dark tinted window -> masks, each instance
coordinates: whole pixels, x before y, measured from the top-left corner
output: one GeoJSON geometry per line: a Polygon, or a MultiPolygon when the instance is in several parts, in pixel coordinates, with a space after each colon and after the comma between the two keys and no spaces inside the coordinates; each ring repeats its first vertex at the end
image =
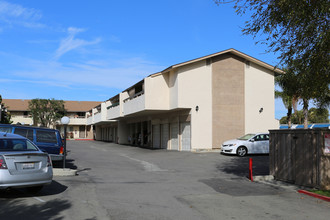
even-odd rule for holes
{"type": "Polygon", "coordinates": [[[31,143],[25,140],[19,139],[0,139],[0,151],[37,151],[38,149],[31,143]]]}
{"type": "Polygon", "coordinates": [[[28,132],[26,138],[27,138],[32,141],[33,141],[33,130],[32,129],[28,129],[28,132]]]}
{"type": "Polygon", "coordinates": [[[3,132],[11,133],[12,129],[11,127],[0,127],[0,131],[3,132]]]}
{"type": "Polygon", "coordinates": [[[54,131],[44,131],[36,130],[36,136],[37,142],[53,143],[57,143],[57,141],[56,132],[54,131]]]}
{"type": "Polygon", "coordinates": [[[22,135],[20,136],[26,137],[27,135],[27,129],[17,128],[15,128],[14,133],[15,134],[22,135]]]}
{"type": "Polygon", "coordinates": [[[15,127],[14,133],[22,136],[27,138],[32,141],[33,141],[33,131],[32,129],[16,128],[15,127]]]}
{"type": "Polygon", "coordinates": [[[269,140],[269,135],[267,134],[262,134],[257,136],[253,139],[256,141],[262,141],[269,140]]]}

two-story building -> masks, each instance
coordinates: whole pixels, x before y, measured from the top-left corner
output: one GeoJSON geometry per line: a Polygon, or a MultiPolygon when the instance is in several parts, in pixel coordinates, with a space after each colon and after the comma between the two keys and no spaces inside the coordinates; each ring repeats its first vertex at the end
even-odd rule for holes
{"type": "Polygon", "coordinates": [[[219,148],[223,141],[241,136],[247,133],[268,131],[270,129],[278,128],[279,124],[275,117],[274,90],[274,75],[284,73],[275,67],[234,49],[227,50],[171,66],[157,73],[152,74],[89,111],[87,121],[87,125],[95,125],[95,140],[111,141],[121,144],[128,144],[156,148],[162,148],[171,150],[188,151],[209,150],[219,148]]]}
{"type": "MultiPolygon", "coordinates": [[[[70,138],[86,138],[93,139],[93,129],[91,125],[87,125],[87,117],[86,113],[90,109],[100,104],[100,102],[92,101],[64,101],[64,105],[67,112],[66,114],[70,119],[70,123],[68,124],[67,135],[70,138]]],[[[25,125],[33,125],[33,119],[30,113],[29,108],[29,100],[15,99],[3,99],[3,101],[7,107],[12,117],[13,124],[19,123],[25,125]]],[[[60,130],[63,135],[64,132],[64,127],[59,122],[55,127],[60,130]]]]}

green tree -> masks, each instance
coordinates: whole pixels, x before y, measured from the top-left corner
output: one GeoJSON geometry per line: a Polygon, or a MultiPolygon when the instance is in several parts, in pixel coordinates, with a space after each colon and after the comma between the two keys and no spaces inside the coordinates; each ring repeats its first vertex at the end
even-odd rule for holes
{"type": "Polygon", "coordinates": [[[12,123],[11,119],[11,115],[7,110],[7,106],[6,108],[5,103],[2,102],[2,97],[0,94],[0,123],[3,124],[10,124],[12,123]]]}
{"type": "MultiPolygon", "coordinates": [[[[310,108],[308,112],[308,117],[309,121],[308,122],[309,124],[316,123],[329,123],[329,112],[327,109],[323,108],[310,108]]],[[[301,111],[297,111],[291,118],[292,124],[301,124],[304,122],[304,118],[305,118],[303,110],[299,110],[301,111]]],[[[287,116],[285,116],[280,119],[280,124],[286,124],[287,122],[287,116]]]]}
{"type": "Polygon", "coordinates": [[[34,125],[35,125],[39,124],[44,127],[50,127],[50,126],[55,124],[55,122],[65,115],[66,110],[65,109],[63,100],[45,99],[32,99],[29,103],[29,109],[31,113],[32,117],[33,115],[34,125]]]}
{"type": "Polygon", "coordinates": [[[329,20],[330,16],[330,4],[329,0],[261,0],[257,1],[253,0],[214,0],[217,4],[226,3],[234,3],[234,7],[238,15],[242,15],[249,11],[252,13],[250,20],[246,21],[245,26],[242,31],[244,35],[251,35],[255,38],[261,34],[266,38],[257,42],[268,46],[267,52],[278,52],[280,61],[284,65],[298,76],[300,89],[300,97],[303,101],[305,120],[304,124],[307,125],[308,117],[308,105],[310,100],[314,100],[319,105],[326,106],[330,104],[329,86],[330,80],[329,68],[330,60],[330,24],[329,20]]]}
{"type": "Polygon", "coordinates": [[[309,122],[312,123],[329,123],[329,113],[328,109],[322,108],[313,108],[309,109],[309,122]]]}

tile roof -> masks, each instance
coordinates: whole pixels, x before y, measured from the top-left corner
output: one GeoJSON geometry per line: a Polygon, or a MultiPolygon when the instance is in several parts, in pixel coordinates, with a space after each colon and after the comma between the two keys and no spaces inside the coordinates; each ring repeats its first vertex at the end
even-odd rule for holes
{"type": "MultiPolygon", "coordinates": [[[[65,101],[64,99],[65,105],[65,109],[69,112],[86,112],[93,108],[101,103],[100,101],[65,101]]],[[[3,99],[3,103],[7,106],[9,111],[28,111],[28,104],[30,100],[18,99],[3,99]]]]}

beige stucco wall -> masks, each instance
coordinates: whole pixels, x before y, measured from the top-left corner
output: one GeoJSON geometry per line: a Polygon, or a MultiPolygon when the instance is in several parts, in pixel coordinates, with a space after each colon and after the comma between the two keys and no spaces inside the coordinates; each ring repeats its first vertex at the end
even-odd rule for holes
{"type": "Polygon", "coordinates": [[[33,120],[32,117],[24,116],[24,112],[11,112],[11,122],[12,120],[14,125],[15,124],[19,123],[27,125],[31,125],[33,124],[33,120]]]}
{"type": "Polygon", "coordinates": [[[213,148],[220,148],[222,143],[227,140],[235,138],[244,134],[244,104],[245,97],[244,96],[244,60],[234,55],[228,54],[227,54],[212,58],[212,79],[213,91],[212,95],[213,99],[213,125],[212,123],[213,131],[213,148]]]}
{"type": "MultiPolygon", "coordinates": [[[[206,65],[206,61],[204,60],[199,62],[194,63],[178,68],[177,72],[177,76],[172,76],[171,80],[176,79],[176,83],[172,81],[173,88],[172,86],[173,91],[171,97],[175,95],[177,89],[177,107],[182,108],[191,108],[190,115],[191,113],[191,149],[212,149],[212,85],[211,74],[212,70],[210,65],[206,65]],[[196,106],[198,106],[198,111],[196,111],[196,106]]],[[[175,101],[171,103],[171,107],[174,108],[175,101]]]]}
{"type": "Polygon", "coordinates": [[[169,73],[169,108],[172,109],[177,108],[178,106],[178,75],[177,70],[173,70],[169,73]]]}
{"type": "Polygon", "coordinates": [[[124,100],[128,98],[129,96],[127,91],[123,92],[119,94],[120,111],[119,109],[120,115],[118,116],[123,116],[124,114],[124,100]]]}
{"type": "Polygon", "coordinates": [[[279,125],[278,126],[278,121],[275,120],[274,82],[274,73],[270,70],[268,70],[253,63],[243,65],[245,66],[245,127],[245,133],[256,132],[266,132],[270,129],[277,129],[279,125]],[[259,111],[262,107],[263,110],[260,114],[259,111]]]}
{"type": "Polygon", "coordinates": [[[145,93],[145,109],[161,110],[165,110],[169,109],[169,74],[158,74],[160,75],[152,76],[145,78],[145,82],[144,86],[145,90],[144,95],[145,93]]]}

